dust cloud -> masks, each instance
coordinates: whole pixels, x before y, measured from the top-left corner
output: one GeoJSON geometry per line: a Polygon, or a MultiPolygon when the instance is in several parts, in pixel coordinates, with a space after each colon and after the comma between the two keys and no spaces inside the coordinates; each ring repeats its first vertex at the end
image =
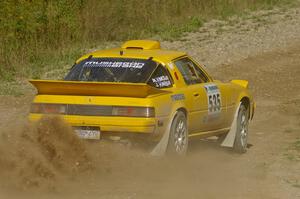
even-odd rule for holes
{"type": "MultiPolygon", "coordinates": [[[[10,127],[0,134],[2,138],[0,144],[0,192],[7,198],[77,198],[97,198],[99,195],[105,197],[109,196],[114,198],[115,193],[123,198],[134,197],[139,191],[145,189],[145,193],[142,198],[152,198],[153,194],[151,190],[156,190],[160,193],[165,194],[165,198],[177,196],[170,189],[186,188],[183,192],[188,194],[189,190],[194,189],[193,179],[198,187],[201,177],[207,181],[216,180],[213,176],[221,175],[221,170],[214,166],[218,160],[218,151],[208,149],[207,144],[215,148],[218,143],[213,141],[206,141],[203,145],[206,153],[210,155],[203,164],[201,159],[194,158],[193,150],[203,150],[196,147],[191,147],[192,152],[186,157],[152,157],[145,148],[107,140],[95,141],[88,141],[79,139],[70,126],[58,117],[44,117],[38,123],[30,124],[26,121],[18,122],[14,127],[10,127]],[[195,173],[199,176],[194,177],[195,173]],[[84,190],[80,189],[85,186],[84,190]],[[214,171],[212,175],[209,174],[214,171]]],[[[203,187],[206,183],[200,183],[203,187]]]]}
{"type": "Polygon", "coordinates": [[[5,130],[7,131],[1,134],[2,137],[0,145],[0,174],[1,178],[0,183],[5,186],[9,186],[22,190],[35,188],[50,189],[54,189],[55,183],[58,180],[65,177],[72,176],[84,171],[92,170],[92,162],[89,156],[84,143],[73,132],[70,126],[64,123],[64,121],[58,117],[45,117],[35,124],[24,123],[20,126],[17,125],[13,128],[5,130]]]}

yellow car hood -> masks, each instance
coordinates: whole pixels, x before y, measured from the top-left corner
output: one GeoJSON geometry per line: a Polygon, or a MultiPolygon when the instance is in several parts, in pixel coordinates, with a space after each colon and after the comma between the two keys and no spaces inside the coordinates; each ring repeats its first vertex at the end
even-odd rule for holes
{"type": "Polygon", "coordinates": [[[121,83],[99,82],[91,82],[69,81],[45,80],[30,80],[28,81],[37,88],[38,94],[57,95],[71,95],[94,96],[110,96],[127,97],[131,97],[144,98],[150,95],[169,93],[168,91],[161,90],[150,86],[144,83],[121,83]]]}

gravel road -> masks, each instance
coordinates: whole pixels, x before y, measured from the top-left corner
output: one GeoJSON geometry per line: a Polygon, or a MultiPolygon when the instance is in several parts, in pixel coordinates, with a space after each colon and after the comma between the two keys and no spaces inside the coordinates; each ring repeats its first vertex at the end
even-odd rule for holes
{"type": "MultiPolygon", "coordinates": [[[[80,144],[88,154],[94,169],[71,176],[63,172],[53,173],[54,178],[45,178],[45,176],[36,176],[41,172],[32,170],[28,173],[23,169],[31,165],[37,159],[25,159],[28,155],[26,151],[20,172],[14,173],[12,177],[0,180],[0,198],[106,198],[110,199],[129,198],[219,198],[238,199],[242,198],[291,199],[300,199],[300,68],[300,7],[288,9],[278,9],[253,13],[242,18],[235,17],[226,22],[215,20],[207,23],[196,32],[187,34],[178,41],[172,42],[163,42],[163,47],[173,49],[179,49],[187,52],[205,65],[215,78],[227,81],[231,79],[248,79],[257,103],[257,109],[255,117],[250,127],[250,147],[247,153],[242,155],[236,154],[225,148],[221,148],[215,140],[205,140],[193,141],[187,157],[181,159],[157,158],[150,157],[143,149],[129,148],[121,144],[87,142],[84,146],[80,144]],[[29,178],[38,179],[33,188],[25,185],[29,178]],[[22,178],[25,174],[27,181],[22,178]]],[[[22,126],[33,96],[31,89],[30,94],[20,97],[0,96],[0,133],[7,133],[19,130],[22,126]]],[[[15,148],[6,145],[5,149],[0,147],[1,154],[10,154],[15,148]]],[[[4,160],[0,156],[0,175],[4,173],[9,167],[2,164],[4,160]]],[[[61,140],[58,146],[64,148],[61,140]]],[[[38,150],[36,146],[29,151],[38,150]]],[[[70,152],[73,158],[74,153],[70,152]]]]}

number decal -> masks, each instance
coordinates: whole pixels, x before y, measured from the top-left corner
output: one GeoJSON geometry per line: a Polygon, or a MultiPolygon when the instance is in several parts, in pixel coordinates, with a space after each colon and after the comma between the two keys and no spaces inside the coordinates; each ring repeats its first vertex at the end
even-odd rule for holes
{"type": "Polygon", "coordinates": [[[221,111],[221,96],[218,86],[214,84],[209,84],[211,85],[206,85],[205,87],[208,99],[208,115],[217,114],[219,114],[221,111]]]}

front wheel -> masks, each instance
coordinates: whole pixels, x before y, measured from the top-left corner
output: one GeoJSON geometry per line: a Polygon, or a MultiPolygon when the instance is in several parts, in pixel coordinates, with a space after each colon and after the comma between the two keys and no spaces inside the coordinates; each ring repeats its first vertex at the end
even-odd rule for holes
{"type": "Polygon", "coordinates": [[[186,118],[185,114],[182,112],[178,112],[173,120],[170,131],[170,135],[168,145],[168,153],[178,155],[185,155],[187,151],[188,145],[188,130],[186,118]]]}
{"type": "Polygon", "coordinates": [[[242,103],[239,109],[237,121],[237,127],[236,136],[234,144],[234,150],[239,153],[245,153],[247,149],[248,133],[249,114],[249,112],[245,105],[243,104],[242,103]]]}

